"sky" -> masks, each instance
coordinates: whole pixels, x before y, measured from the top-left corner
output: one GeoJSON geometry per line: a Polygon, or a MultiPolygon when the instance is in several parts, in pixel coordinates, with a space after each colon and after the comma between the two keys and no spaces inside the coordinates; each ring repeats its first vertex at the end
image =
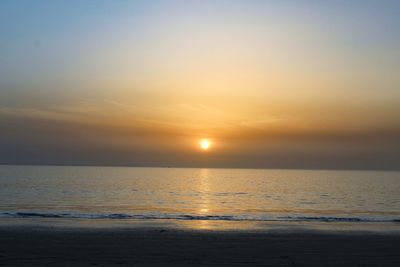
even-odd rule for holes
{"type": "Polygon", "coordinates": [[[204,0],[82,1],[2,0],[0,4],[0,164],[120,165],[137,166],[338,169],[400,169],[400,1],[342,0],[328,1],[282,0],[268,1],[204,0]],[[200,148],[199,141],[206,138],[212,143],[207,151],[200,148]]]}

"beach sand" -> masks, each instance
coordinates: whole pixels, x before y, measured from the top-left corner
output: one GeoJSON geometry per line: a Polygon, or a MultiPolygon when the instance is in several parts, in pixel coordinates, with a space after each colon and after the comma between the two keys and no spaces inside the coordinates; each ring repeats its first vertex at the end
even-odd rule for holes
{"type": "Polygon", "coordinates": [[[353,234],[345,233],[266,233],[197,231],[162,229],[76,229],[44,228],[26,227],[0,227],[0,266],[394,266],[400,266],[400,235],[364,233],[353,234]]]}

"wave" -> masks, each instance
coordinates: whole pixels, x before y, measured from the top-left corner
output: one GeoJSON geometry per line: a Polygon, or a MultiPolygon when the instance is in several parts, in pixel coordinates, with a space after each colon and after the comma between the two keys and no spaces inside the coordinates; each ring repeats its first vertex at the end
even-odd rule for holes
{"type": "Polygon", "coordinates": [[[77,219],[141,219],[145,220],[154,219],[188,220],[209,220],[232,221],[295,221],[299,222],[303,221],[328,222],[391,222],[400,223],[400,218],[354,217],[315,216],[269,216],[263,215],[259,216],[249,215],[202,215],[180,214],[136,214],[114,213],[107,214],[99,213],[95,214],[81,213],[61,213],[39,212],[0,212],[0,218],[54,218],[77,219]]]}

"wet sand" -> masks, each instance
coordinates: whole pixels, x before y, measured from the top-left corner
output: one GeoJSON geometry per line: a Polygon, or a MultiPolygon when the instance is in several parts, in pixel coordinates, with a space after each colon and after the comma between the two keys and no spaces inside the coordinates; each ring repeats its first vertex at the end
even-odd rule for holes
{"type": "Polygon", "coordinates": [[[0,266],[394,266],[400,266],[400,235],[364,233],[351,234],[347,233],[267,233],[192,231],[164,229],[71,229],[15,227],[0,227],[0,266]]]}

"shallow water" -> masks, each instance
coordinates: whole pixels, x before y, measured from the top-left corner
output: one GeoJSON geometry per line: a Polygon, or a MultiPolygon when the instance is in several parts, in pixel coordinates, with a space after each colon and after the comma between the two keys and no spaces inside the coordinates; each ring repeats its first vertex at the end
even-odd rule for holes
{"type": "Polygon", "coordinates": [[[344,223],[387,222],[396,223],[400,222],[400,172],[367,171],[287,170],[164,168],[98,167],[20,166],[0,166],[0,218],[26,218],[113,219],[117,220],[132,219],[138,220],[167,219],[186,221],[245,221],[267,222],[280,221],[344,223]]]}

